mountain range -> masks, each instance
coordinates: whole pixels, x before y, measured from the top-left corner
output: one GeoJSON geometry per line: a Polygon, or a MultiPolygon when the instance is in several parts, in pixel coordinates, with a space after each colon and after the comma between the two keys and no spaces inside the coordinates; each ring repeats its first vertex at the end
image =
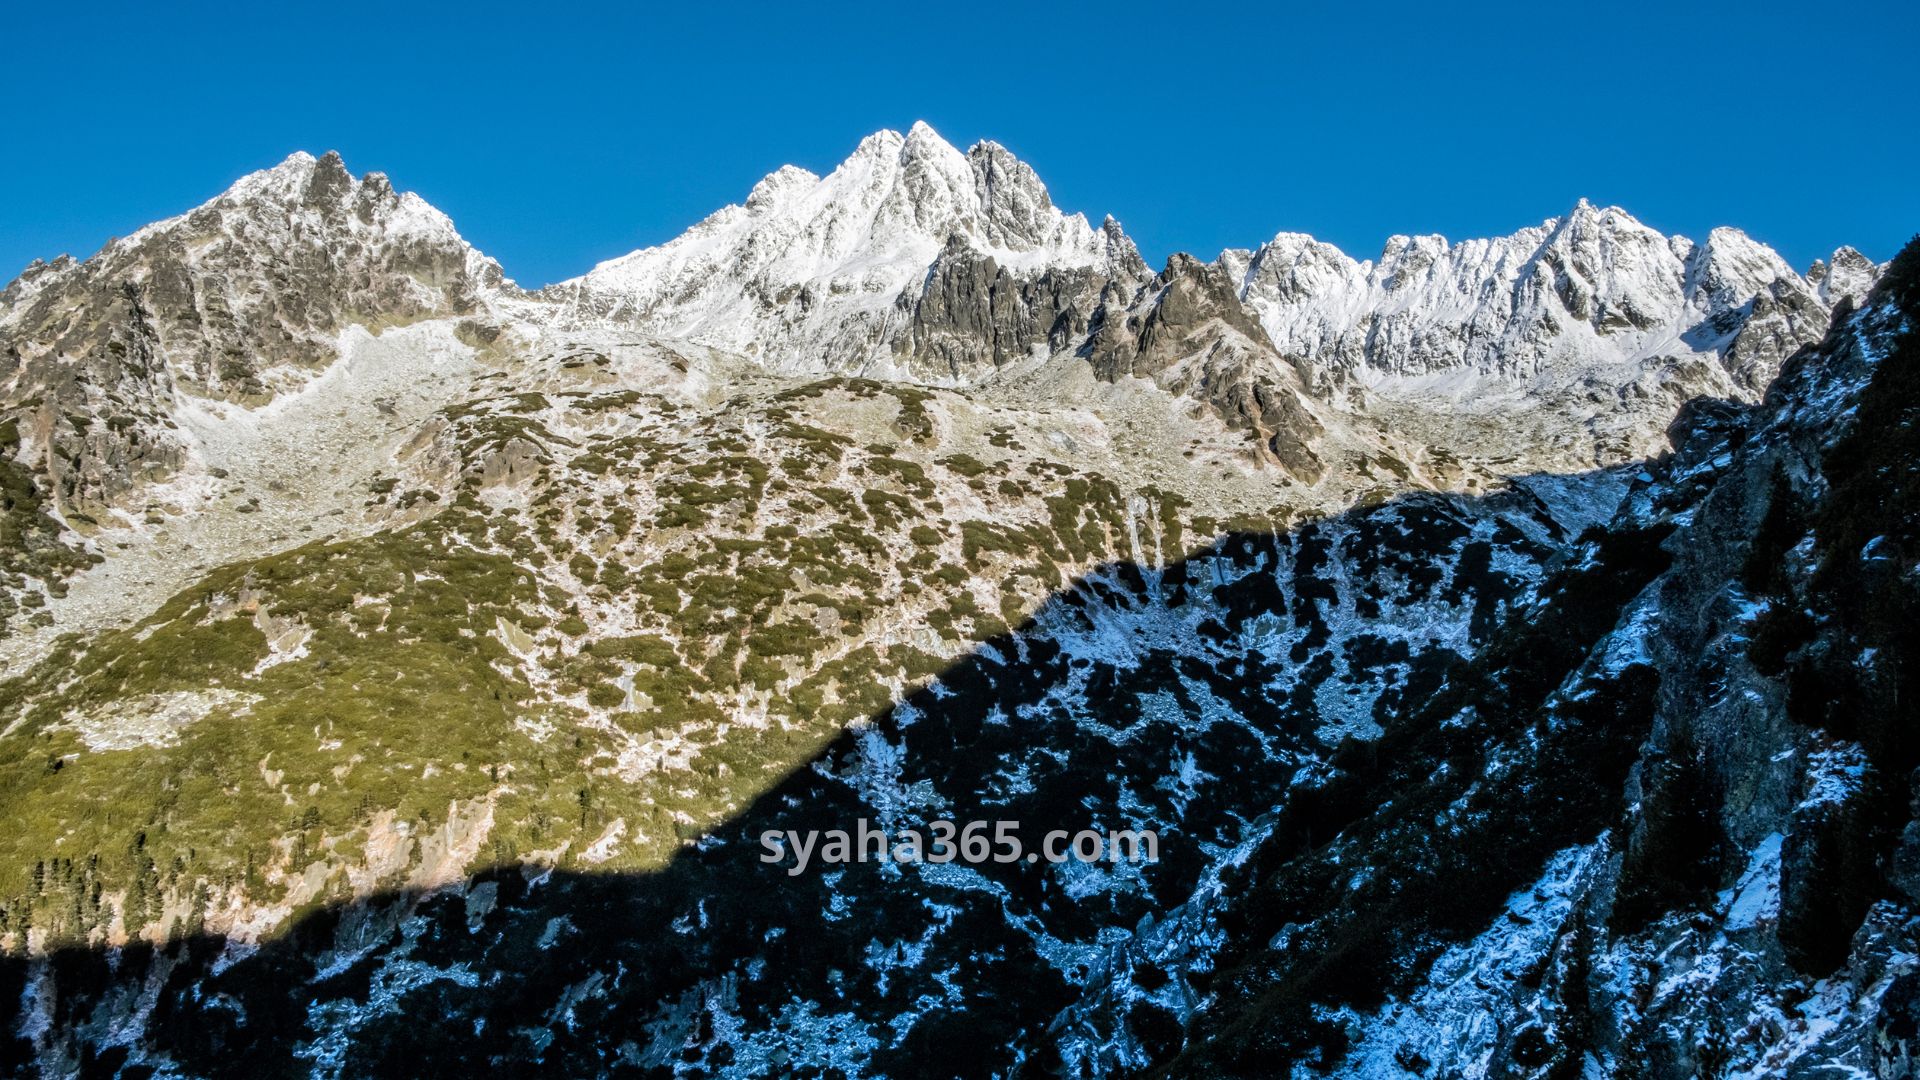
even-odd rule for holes
{"type": "Polygon", "coordinates": [[[788,166],[675,239],[538,290],[521,289],[424,200],[304,153],[80,260],[33,263],[0,296],[0,1054],[41,1075],[417,1075],[419,1067],[567,1075],[1074,1076],[1908,1075],[1920,1018],[1917,746],[1901,705],[1913,653],[1916,251],[1880,266],[1848,247],[1801,273],[1734,228],[1675,238],[1584,200],[1561,217],[1487,241],[1397,236],[1367,262],[1300,234],[1152,269],[1116,222],[1062,213],[1032,169],[990,141],[961,152],[924,125],[871,135],[825,178],[788,166]],[[753,858],[765,830],[846,828],[862,816],[897,827],[948,819],[1158,830],[1162,859],[1149,865],[857,866],[787,876],[753,858]]]}

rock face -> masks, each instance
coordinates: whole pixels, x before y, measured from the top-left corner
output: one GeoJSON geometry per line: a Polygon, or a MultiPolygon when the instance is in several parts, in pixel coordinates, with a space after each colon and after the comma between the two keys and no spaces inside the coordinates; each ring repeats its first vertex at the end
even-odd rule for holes
{"type": "MultiPolygon", "coordinates": [[[[758,357],[786,370],[894,371],[950,383],[970,382],[1038,344],[1052,351],[1079,345],[1093,304],[1136,301],[1124,286],[1146,284],[1150,275],[1114,221],[1097,229],[1056,209],[1033,171],[994,143],[981,143],[963,155],[922,123],[906,135],[879,132],[825,179],[789,166],[761,181],[743,206],[727,207],[668,244],[619,258],[543,292],[572,322],[610,319],[758,357]],[[1119,297],[1102,296],[1110,282],[1122,285],[1119,297]]],[[[1707,389],[1753,397],[1794,349],[1819,337],[1832,304],[1869,286],[1876,267],[1848,248],[1804,277],[1736,229],[1715,229],[1704,244],[1658,234],[1618,208],[1597,208],[1583,201],[1565,216],[1505,237],[1452,244],[1438,236],[1392,238],[1377,261],[1359,262],[1307,236],[1283,233],[1254,251],[1227,251],[1216,263],[1275,348],[1330,382],[1467,371],[1519,379],[1605,372],[1615,384],[1633,380],[1640,368],[1679,358],[1711,358],[1707,389]]]]}
{"type": "Polygon", "coordinates": [[[398,194],[382,173],[353,179],[336,153],[318,159],[299,153],[273,169],[253,174],[194,211],[115,241],[83,265],[65,261],[36,269],[0,294],[6,345],[27,360],[55,357],[82,364],[104,350],[121,321],[113,317],[130,289],[139,291],[143,320],[166,355],[168,372],[183,391],[253,404],[269,400],[284,383],[281,369],[318,369],[333,359],[333,337],[348,323],[387,325],[435,316],[471,314],[504,284],[498,267],[465,245],[446,218],[412,193],[398,194]]]}
{"type": "Polygon", "coordinates": [[[1086,340],[1093,317],[1110,290],[1124,296],[1135,293],[1150,275],[1112,219],[1103,226],[1103,236],[1119,258],[1098,268],[1046,268],[1035,275],[1000,265],[992,255],[976,251],[965,236],[955,233],[925,275],[925,283],[916,295],[910,288],[899,295],[898,304],[912,312],[905,332],[895,343],[895,353],[914,358],[918,369],[937,372],[944,364],[943,379],[967,380],[1038,353],[1043,356],[1074,349],[1086,340]]]}
{"type": "Polygon", "coordinates": [[[414,194],[398,194],[381,173],[354,180],[336,153],[318,159],[299,153],[273,169],[253,174],[194,211],[114,241],[84,264],[68,258],[30,268],[0,296],[0,414],[12,416],[24,445],[0,450],[43,478],[54,505],[72,521],[98,517],[138,487],[178,470],[190,452],[170,414],[182,396],[260,406],[333,362],[339,332],[355,322],[378,328],[426,318],[475,314],[505,287],[500,269],[463,242],[448,220],[414,194]]]}
{"type": "Polygon", "coordinates": [[[1223,267],[1177,254],[1158,278],[1129,306],[1119,307],[1111,293],[1085,351],[1098,377],[1111,381],[1124,377],[1147,378],[1163,389],[1211,404],[1230,425],[1250,433],[1263,454],[1309,484],[1320,479],[1324,470],[1312,446],[1325,431],[1309,404],[1297,372],[1277,354],[1264,331],[1238,301],[1231,278],[1223,267]]]}

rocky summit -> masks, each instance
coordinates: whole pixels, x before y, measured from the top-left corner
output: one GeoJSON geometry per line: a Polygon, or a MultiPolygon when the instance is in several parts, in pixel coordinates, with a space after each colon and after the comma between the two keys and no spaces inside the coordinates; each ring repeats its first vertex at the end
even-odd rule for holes
{"type": "Polygon", "coordinates": [[[0,294],[0,1068],[21,1076],[1278,1077],[1913,1077],[1920,1065],[1920,738],[1911,719],[1920,587],[1920,245],[1882,266],[1845,247],[1803,273],[1733,228],[1690,241],[1589,203],[1503,238],[1395,237],[1370,261],[1299,234],[1152,268],[1118,224],[1061,212],[1034,171],[994,142],[959,150],[923,124],[869,136],[828,176],[784,167],[677,238],[536,291],[520,288],[426,202],[331,155],[294,157],[98,252],[31,265],[0,294]],[[953,822],[962,859],[832,855],[820,833],[936,834],[953,822]],[[1125,857],[1054,857],[1049,831],[1139,847],[1125,857]]]}

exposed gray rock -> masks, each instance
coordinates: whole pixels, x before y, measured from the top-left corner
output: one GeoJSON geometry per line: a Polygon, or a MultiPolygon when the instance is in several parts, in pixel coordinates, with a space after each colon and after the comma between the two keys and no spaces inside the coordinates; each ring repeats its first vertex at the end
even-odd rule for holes
{"type": "Polygon", "coordinates": [[[1234,283],[1221,263],[1205,264],[1187,255],[1175,255],[1153,284],[1127,307],[1115,302],[1126,299],[1109,293],[1085,351],[1097,376],[1110,381],[1125,377],[1148,379],[1167,390],[1207,403],[1229,424],[1252,435],[1262,455],[1308,483],[1319,480],[1324,468],[1313,446],[1325,430],[1305,400],[1303,384],[1294,368],[1284,361],[1235,295],[1234,283]]]}
{"type": "Polygon", "coordinates": [[[0,295],[0,415],[16,419],[22,444],[8,450],[35,475],[64,519],[83,525],[181,468],[190,452],[171,413],[181,395],[259,406],[333,361],[338,332],[354,322],[380,327],[440,316],[478,315],[506,285],[498,267],[463,242],[447,219],[414,195],[397,193],[381,173],[354,180],[336,153],[317,159],[299,153],[271,170],[252,174],[197,209],[110,243],[84,263],[67,257],[30,267],[0,295]]]}
{"type": "Polygon", "coordinates": [[[1093,313],[1109,283],[1126,289],[1147,277],[1143,266],[1122,268],[1122,278],[1110,278],[1104,268],[1050,268],[1024,276],[998,264],[992,255],[976,251],[962,234],[954,234],[928,271],[924,287],[917,295],[903,291],[899,303],[912,312],[906,330],[893,344],[902,361],[922,370],[945,366],[947,378],[972,382],[983,373],[1034,354],[1045,355],[1072,348],[1085,339],[1093,313]]]}

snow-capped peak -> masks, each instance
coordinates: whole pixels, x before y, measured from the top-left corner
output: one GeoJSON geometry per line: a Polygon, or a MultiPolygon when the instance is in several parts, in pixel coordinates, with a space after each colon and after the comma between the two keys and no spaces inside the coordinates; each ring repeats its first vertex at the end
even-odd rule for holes
{"type": "Polygon", "coordinates": [[[26,355],[89,356],[123,319],[130,303],[175,386],[191,392],[250,404],[263,403],[334,359],[340,330],[350,322],[411,321],[434,315],[474,315],[510,289],[496,264],[465,243],[447,217],[415,194],[397,192],[383,173],[353,177],[337,151],[318,156],[298,151],[274,166],[245,175],[201,206],[110,242],[86,262],[58,261],[0,294],[0,330],[18,336],[26,355]]]}
{"type": "Polygon", "coordinates": [[[1821,299],[1830,305],[1838,304],[1842,298],[1848,298],[1857,304],[1863,299],[1884,269],[1851,246],[1842,246],[1834,251],[1829,259],[1816,261],[1805,277],[1817,287],[1821,299]]]}
{"type": "Polygon", "coordinates": [[[458,248],[469,255],[473,270],[479,274],[491,263],[465,243],[450,218],[413,192],[396,192],[386,173],[370,172],[356,180],[337,151],[330,150],[317,157],[305,151],[295,151],[278,164],[243,176],[221,193],[187,213],[151,224],[109,246],[129,251],[154,236],[186,229],[201,231],[217,227],[231,234],[233,222],[241,218],[271,218],[269,232],[278,232],[288,221],[301,220],[323,232],[341,231],[367,233],[374,242],[424,243],[458,248]]]}
{"type": "Polygon", "coordinates": [[[810,189],[819,183],[820,178],[808,170],[792,165],[785,165],[766,177],[754,186],[745,203],[746,209],[753,212],[767,212],[777,209],[790,197],[810,189]]]}
{"type": "Polygon", "coordinates": [[[982,142],[963,153],[922,121],[904,133],[886,129],[868,136],[825,178],[789,165],[756,183],[743,204],[722,208],[673,241],[602,263],[588,274],[545,290],[544,297],[562,301],[564,316],[635,322],[654,332],[759,356],[775,366],[860,367],[888,363],[916,291],[952,241],[1017,272],[1095,268],[1133,253],[1115,222],[1094,229],[1082,215],[1060,213],[1034,171],[997,143],[982,142]]]}
{"type": "MultiPolygon", "coordinates": [[[[294,152],[277,165],[250,173],[235,181],[218,199],[235,201],[258,198],[270,198],[279,201],[290,201],[303,192],[313,176],[320,168],[320,160],[306,150],[294,152]]],[[[345,173],[344,163],[337,151],[328,151],[326,155],[329,171],[336,168],[345,173]]]]}
{"type": "Polygon", "coordinates": [[[1755,394],[1796,344],[1818,336],[1828,305],[1775,252],[1735,229],[1715,229],[1702,245],[1649,228],[1624,210],[1580,199],[1568,213],[1507,236],[1450,243],[1438,235],[1390,237],[1377,261],[1354,261],[1339,249],[1299,234],[1281,233],[1245,260],[1242,295],[1278,348],[1337,378],[1425,377],[1451,371],[1570,381],[1612,367],[1614,383],[1632,382],[1641,364],[1711,353],[1726,371],[1725,384],[1700,389],[1755,394]],[[1770,342],[1736,358],[1729,355],[1749,316],[1776,314],[1782,322],[1770,342]]]}

